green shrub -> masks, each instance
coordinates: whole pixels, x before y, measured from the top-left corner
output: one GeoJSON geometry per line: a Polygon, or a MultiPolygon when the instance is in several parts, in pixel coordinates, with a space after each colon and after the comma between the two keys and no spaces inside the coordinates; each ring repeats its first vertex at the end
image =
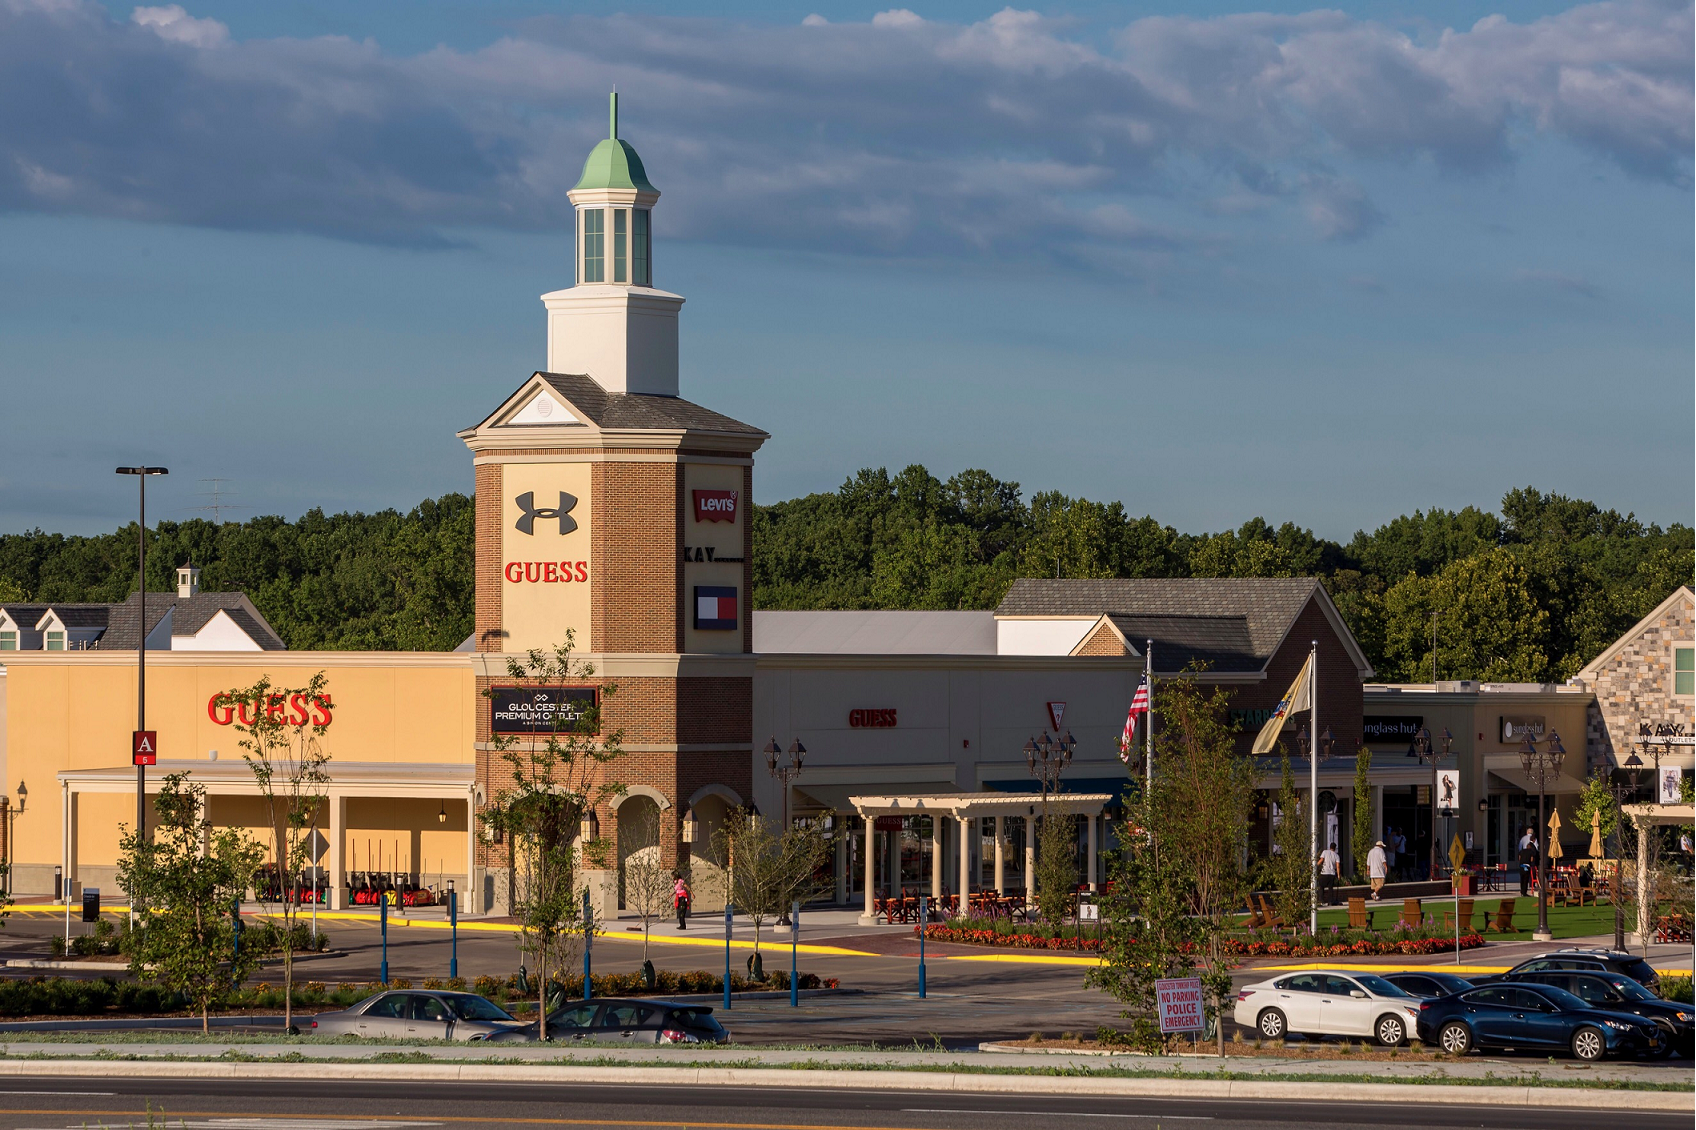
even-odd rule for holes
{"type": "Polygon", "coordinates": [[[1667,1000],[1693,1004],[1693,977],[1663,976],[1660,980],[1660,994],[1667,1000]]]}

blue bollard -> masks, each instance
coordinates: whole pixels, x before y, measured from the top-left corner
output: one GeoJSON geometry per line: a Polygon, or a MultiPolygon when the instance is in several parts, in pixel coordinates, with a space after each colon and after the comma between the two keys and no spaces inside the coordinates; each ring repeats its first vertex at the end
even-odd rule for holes
{"type": "Polygon", "coordinates": [[[388,904],[384,892],[380,892],[379,897],[381,940],[381,949],[380,982],[386,986],[389,981],[389,966],[387,958],[388,904]]]}
{"type": "Polygon", "coordinates": [[[458,978],[457,947],[457,894],[450,880],[448,895],[448,912],[450,927],[451,948],[450,953],[450,979],[458,978]]]}
{"type": "Polygon", "coordinates": [[[928,916],[928,899],[924,896],[920,896],[920,946],[918,970],[918,995],[920,999],[925,999],[926,991],[925,934],[928,916]]]}
{"type": "Polygon", "coordinates": [[[791,958],[790,1001],[791,1007],[798,1007],[798,969],[797,960],[800,917],[800,905],[798,901],[793,901],[791,918],[792,924],[792,949],[791,958]]]}
{"type": "Polygon", "coordinates": [[[723,1007],[728,1010],[732,1007],[731,999],[731,947],[733,916],[733,906],[727,901],[725,908],[725,969],[723,983],[723,1007]]]}
{"type": "Polygon", "coordinates": [[[592,999],[591,955],[593,932],[592,906],[589,891],[585,889],[583,898],[584,946],[583,1000],[592,999]]]}

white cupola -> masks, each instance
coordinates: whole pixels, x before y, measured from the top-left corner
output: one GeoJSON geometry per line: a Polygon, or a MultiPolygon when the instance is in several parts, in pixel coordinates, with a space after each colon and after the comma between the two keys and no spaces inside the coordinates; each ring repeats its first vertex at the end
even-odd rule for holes
{"type": "Polygon", "coordinates": [[[548,372],[587,375],[609,392],[678,396],[678,313],[684,298],[653,288],[651,209],[661,195],[647,179],[642,162],[632,146],[618,137],[617,94],[610,97],[609,136],[593,147],[578,183],[568,194],[576,212],[575,286],[541,296],[548,313],[548,372]]]}

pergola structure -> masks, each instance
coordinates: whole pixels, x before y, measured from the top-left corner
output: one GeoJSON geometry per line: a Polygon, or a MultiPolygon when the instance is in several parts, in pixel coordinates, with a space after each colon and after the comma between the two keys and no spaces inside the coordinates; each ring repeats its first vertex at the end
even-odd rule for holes
{"type": "MultiPolygon", "coordinates": [[[[444,815],[448,804],[465,804],[467,892],[475,889],[476,877],[472,815],[476,810],[476,786],[471,765],[427,763],[359,763],[330,761],[324,767],[329,779],[323,791],[328,819],[326,857],[328,909],[344,908],[348,870],[345,850],[348,800],[356,798],[440,799],[444,815]]],[[[78,798],[81,794],[134,792],[134,771],[128,766],[109,768],[63,771],[58,774],[64,808],[63,874],[67,885],[76,873],[78,798]]],[[[215,761],[160,761],[156,770],[160,778],[171,773],[186,773],[192,782],[205,788],[208,797],[229,796],[251,797],[260,796],[252,769],[245,760],[215,761]]],[[[475,908],[481,903],[467,895],[464,902],[475,908]]]]}
{"type": "MultiPolygon", "coordinates": [[[[1629,804],[1621,806],[1623,813],[1633,821],[1638,831],[1637,890],[1641,894],[1649,889],[1649,839],[1652,829],[1659,826],[1691,824],[1696,821],[1696,805],[1629,804]]],[[[1654,931],[1652,900],[1639,896],[1637,910],[1637,940],[1646,950],[1654,931]]]]}
{"type": "Polygon", "coordinates": [[[942,818],[954,819],[960,829],[959,889],[962,907],[970,890],[970,829],[974,820],[994,817],[995,889],[1000,894],[1005,888],[1005,820],[1022,817],[1026,823],[1024,872],[1027,877],[1035,874],[1036,819],[1043,814],[1088,817],[1086,879],[1092,892],[1097,886],[1098,833],[1097,820],[1108,806],[1121,799],[1113,793],[1051,794],[1045,802],[1033,794],[998,792],[975,792],[914,795],[850,796],[848,801],[866,822],[867,846],[864,856],[864,904],[860,924],[874,925],[875,856],[871,844],[877,816],[932,816],[932,892],[943,890],[943,860],[940,835],[942,818]]]}

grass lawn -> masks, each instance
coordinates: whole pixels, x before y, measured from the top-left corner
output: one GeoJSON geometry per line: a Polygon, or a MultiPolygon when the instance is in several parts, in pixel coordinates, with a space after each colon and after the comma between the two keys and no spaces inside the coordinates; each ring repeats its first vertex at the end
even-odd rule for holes
{"type": "MultiPolygon", "coordinates": [[[[1550,930],[1555,939],[1611,934],[1614,928],[1614,909],[1611,905],[1575,907],[1550,905],[1547,911],[1550,930]]],[[[1529,940],[1537,922],[1537,910],[1535,898],[1515,898],[1514,933],[1499,933],[1492,929],[1483,932],[1488,940],[1529,940]]],[[[1367,903],[1369,919],[1377,930],[1389,930],[1399,918],[1403,907],[1400,901],[1387,900],[1378,904],[1367,903]]],[[[1322,930],[1334,925],[1346,928],[1348,919],[1346,907],[1320,909],[1319,923],[1322,930]]],[[[1441,920],[1445,910],[1452,908],[1452,899],[1426,898],[1421,906],[1427,919],[1441,920]]],[[[1492,926],[1501,896],[1490,896],[1474,899],[1474,922],[1478,922],[1481,912],[1488,911],[1492,926]]],[[[1628,919],[1627,930],[1635,927],[1628,919]]]]}

